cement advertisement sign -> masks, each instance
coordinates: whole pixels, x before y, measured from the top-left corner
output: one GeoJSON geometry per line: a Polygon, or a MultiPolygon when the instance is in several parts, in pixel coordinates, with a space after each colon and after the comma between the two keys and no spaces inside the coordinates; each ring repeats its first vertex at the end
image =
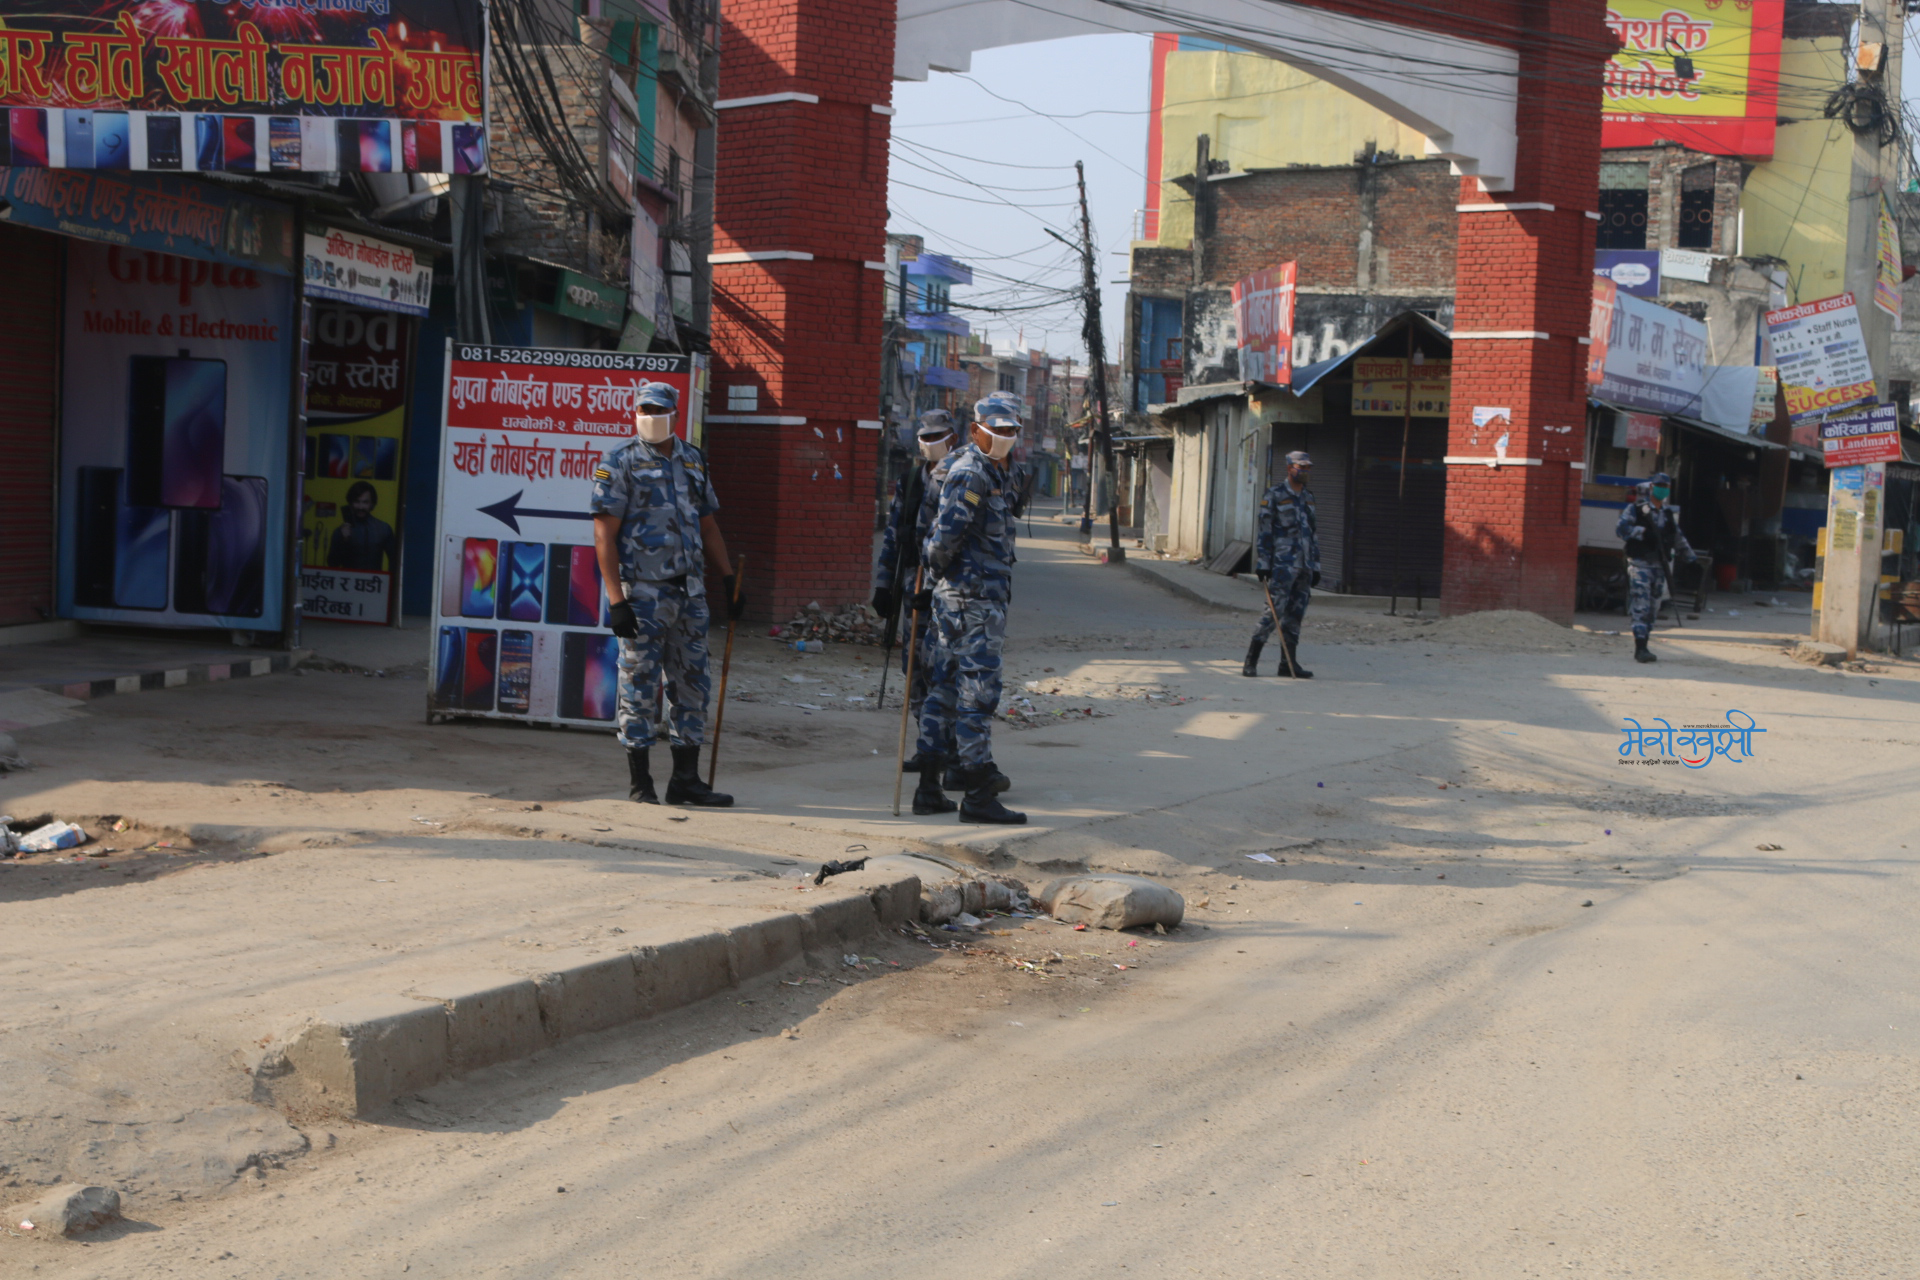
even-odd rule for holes
{"type": "Polygon", "coordinates": [[[1723,0],[1610,0],[1605,21],[1622,46],[1606,66],[1603,87],[1602,147],[1646,147],[1667,138],[1708,154],[1765,158],[1773,155],[1784,0],[1753,0],[1729,5],[1723,0]]]}
{"type": "Polygon", "coordinates": [[[589,502],[593,472],[607,454],[633,438],[636,392],[648,380],[669,383],[680,391],[679,435],[689,434],[698,397],[690,356],[590,350],[492,348],[450,343],[442,446],[435,633],[429,707],[439,713],[611,727],[615,704],[619,645],[605,626],[606,597],[595,557],[589,502]]]}

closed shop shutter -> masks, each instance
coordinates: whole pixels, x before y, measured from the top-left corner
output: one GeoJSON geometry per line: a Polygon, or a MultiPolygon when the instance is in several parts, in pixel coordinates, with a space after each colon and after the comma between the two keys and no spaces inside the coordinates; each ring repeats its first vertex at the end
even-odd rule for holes
{"type": "Polygon", "coordinates": [[[1343,425],[1281,423],[1274,426],[1270,485],[1284,482],[1286,468],[1285,455],[1296,450],[1306,450],[1315,461],[1310,485],[1314,497],[1321,558],[1322,590],[1345,591],[1347,587],[1347,514],[1349,510],[1350,463],[1353,445],[1351,429],[1343,425]]]}
{"type": "Polygon", "coordinates": [[[1437,597],[1441,576],[1446,472],[1444,461],[1448,425],[1442,419],[1414,419],[1411,425],[1404,513],[1399,498],[1399,469],[1403,422],[1388,418],[1356,418],[1357,462],[1353,491],[1355,495],[1354,546],[1351,555],[1356,594],[1437,597]],[[1396,579],[1395,542],[1400,543],[1396,579]]]}
{"type": "Polygon", "coordinates": [[[0,315],[0,514],[0,626],[44,621],[52,617],[55,537],[54,496],[61,251],[59,237],[0,223],[0,315]]]}

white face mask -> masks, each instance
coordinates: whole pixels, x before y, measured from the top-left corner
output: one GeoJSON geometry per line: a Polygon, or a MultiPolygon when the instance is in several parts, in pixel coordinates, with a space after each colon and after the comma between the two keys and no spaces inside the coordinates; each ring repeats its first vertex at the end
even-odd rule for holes
{"type": "Polygon", "coordinates": [[[990,458],[996,461],[1005,459],[1015,445],[1017,437],[1009,435],[999,435],[992,432],[984,432],[987,442],[984,450],[990,458]]]}
{"type": "Polygon", "coordinates": [[[951,436],[944,436],[934,440],[919,440],[919,451],[925,461],[936,464],[950,453],[953,445],[951,436]]]}
{"type": "Polygon", "coordinates": [[[638,437],[643,441],[652,445],[656,445],[666,442],[673,434],[673,417],[671,413],[664,414],[639,414],[636,420],[638,437]]]}

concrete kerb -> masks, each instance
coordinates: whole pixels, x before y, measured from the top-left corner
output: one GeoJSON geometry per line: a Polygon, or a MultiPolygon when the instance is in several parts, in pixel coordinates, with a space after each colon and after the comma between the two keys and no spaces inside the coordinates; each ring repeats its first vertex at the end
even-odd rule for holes
{"type": "Polygon", "coordinates": [[[260,1099],[303,1115],[363,1116],[411,1092],[483,1066],[519,1059],[566,1040],[671,1011],[797,962],[805,950],[833,950],[878,931],[893,929],[917,917],[921,880],[909,874],[833,895],[801,911],[752,916],[723,928],[684,934],[640,935],[629,948],[609,954],[576,950],[550,955],[537,973],[471,971],[413,984],[405,994],[360,997],[310,1013],[278,1038],[251,1064],[260,1099]]]}

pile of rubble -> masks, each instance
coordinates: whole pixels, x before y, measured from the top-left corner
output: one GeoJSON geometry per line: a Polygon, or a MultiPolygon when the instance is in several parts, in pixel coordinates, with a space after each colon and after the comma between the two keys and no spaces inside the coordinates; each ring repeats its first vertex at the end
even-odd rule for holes
{"type": "Polygon", "coordinates": [[[814,641],[878,645],[883,643],[884,621],[868,604],[850,604],[829,615],[816,600],[797,612],[787,624],[771,628],[769,635],[783,642],[814,641]]]}

